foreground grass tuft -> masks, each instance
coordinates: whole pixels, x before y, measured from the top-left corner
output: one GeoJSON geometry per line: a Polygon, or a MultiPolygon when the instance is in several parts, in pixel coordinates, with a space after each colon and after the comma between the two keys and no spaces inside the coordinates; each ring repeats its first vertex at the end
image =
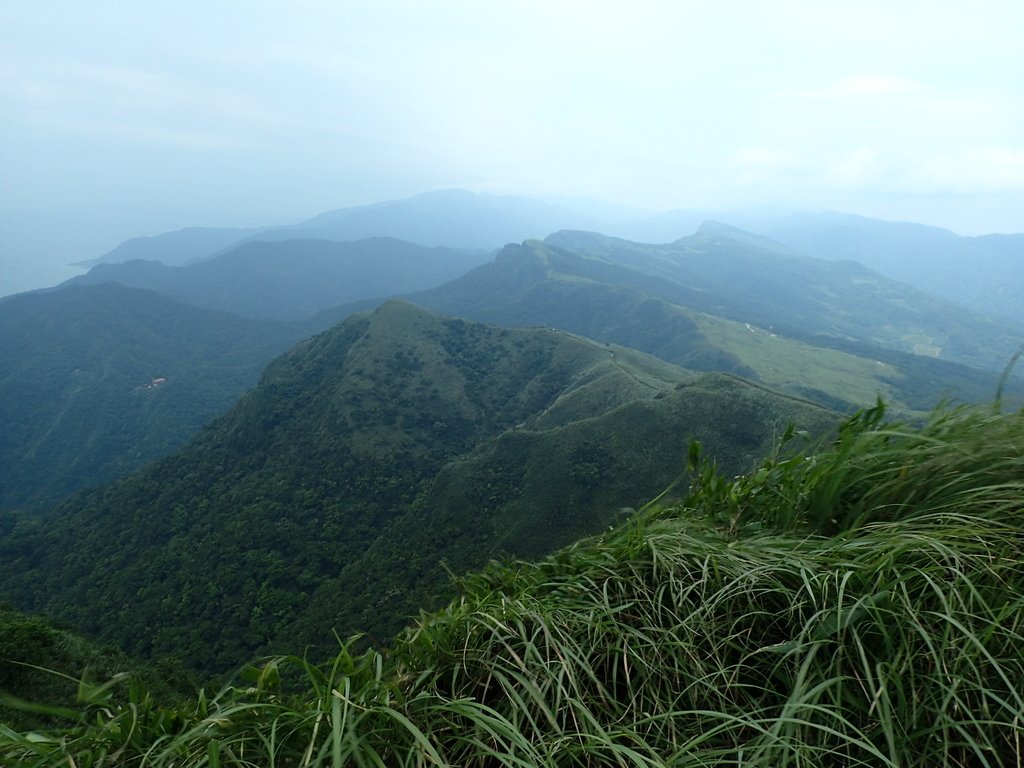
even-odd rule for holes
{"type": "Polygon", "coordinates": [[[724,478],[691,450],[692,489],[677,506],[644,509],[617,530],[573,546],[538,564],[498,564],[461,580],[462,597],[442,612],[421,616],[386,653],[346,644],[328,666],[291,657],[266,660],[212,698],[201,695],[189,707],[160,707],[139,687],[84,691],[78,710],[57,713],[68,726],[37,734],[0,728],[0,765],[280,766],[1018,766],[1024,755],[1024,417],[978,409],[939,410],[922,428],[885,423],[881,406],[851,418],[827,451],[797,453],[787,444],[746,477],[724,478]]]}

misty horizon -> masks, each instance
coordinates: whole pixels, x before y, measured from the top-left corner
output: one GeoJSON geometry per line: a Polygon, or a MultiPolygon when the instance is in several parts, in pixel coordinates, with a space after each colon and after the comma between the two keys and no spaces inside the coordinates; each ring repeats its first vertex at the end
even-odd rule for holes
{"type": "Polygon", "coordinates": [[[51,285],[75,273],[67,264],[99,257],[126,240],[191,227],[263,227],[300,222],[323,212],[448,189],[632,208],[643,211],[815,210],[926,224],[964,235],[1024,232],[1024,84],[1021,80],[1024,7],[1006,0],[972,6],[938,5],[923,14],[915,4],[871,2],[848,8],[797,0],[770,9],[751,1],[723,6],[649,1],[622,7],[567,2],[554,4],[376,3],[210,6],[189,2],[159,8],[115,1],[98,9],[60,0],[40,4],[16,0],[0,8],[0,100],[6,116],[0,153],[0,295],[51,285]]]}

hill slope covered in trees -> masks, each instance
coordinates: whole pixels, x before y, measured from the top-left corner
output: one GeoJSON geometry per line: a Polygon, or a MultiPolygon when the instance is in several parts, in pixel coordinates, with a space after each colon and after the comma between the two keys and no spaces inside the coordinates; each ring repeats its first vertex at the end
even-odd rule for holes
{"type": "Polygon", "coordinates": [[[766,451],[791,420],[819,433],[835,422],[830,412],[724,375],[697,377],[652,357],[545,329],[504,329],[440,317],[403,302],[390,302],[370,315],[357,316],[291,350],[268,367],[260,385],[184,450],[112,486],[78,495],[39,519],[9,519],[0,546],[0,595],[22,607],[50,613],[147,658],[175,655],[204,671],[225,672],[261,649],[330,644],[332,626],[345,633],[362,628],[381,640],[397,629],[411,612],[449,589],[439,560],[464,571],[502,553],[539,555],[611,523],[620,508],[654,496],[680,475],[690,438],[701,438],[726,468],[739,472],[766,451]]]}
{"type": "Polygon", "coordinates": [[[211,419],[227,410],[245,390],[255,384],[264,365],[305,334],[302,328],[266,321],[248,321],[223,313],[198,309],[154,293],[107,284],[94,286],[77,286],[19,295],[0,303],[0,508],[42,509],[83,486],[104,484],[180,447],[211,419]]]}

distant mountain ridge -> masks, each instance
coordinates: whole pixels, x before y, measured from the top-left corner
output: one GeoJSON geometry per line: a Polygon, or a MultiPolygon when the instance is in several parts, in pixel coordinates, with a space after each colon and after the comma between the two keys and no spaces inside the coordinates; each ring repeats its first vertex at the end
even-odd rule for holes
{"type": "Polygon", "coordinates": [[[605,220],[563,207],[524,197],[475,193],[456,188],[425,193],[406,199],[325,212],[293,227],[271,229],[256,236],[260,239],[269,240],[292,239],[298,236],[334,240],[354,240],[385,235],[427,246],[442,246],[475,250],[493,250],[506,244],[543,236],[568,225],[588,228],[601,227],[605,220]]]}
{"type": "Polygon", "coordinates": [[[855,261],[883,275],[971,308],[978,314],[1007,317],[1024,324],[1024,234],[996,234],[967,238],[937,227],[903,222],[884,221],[841,213],[800,213],[676,210],[652,213],[584,201],[563,200],[552,204],[524,197],[478,194],[456,188],[423,193],[409,198],[328,211],[294,225],[241,229],[192,228],[126,241],[107,254],[81,264],[120,263],[135,259],[150,260],[176,266],[210,258],[250,240],[324,239],[344,242],[375,237],[393,237],[422,245],[493,251],[509,243],[542,238],[561,230],[591,231],[644,243],[668,243],[693,234],[705,223],[715,220],[771,238],[801,254],[827,260],[855,261]]]}
{"type": "Polygon", "coordinates": [[[190,227],[149,237],[136,237],[123,242],[109,252],[99,257],[78,262],[78,266],[91,267],[101,264],[118,264],[136,260],[157,261],[168,266],[181,266],[209,258],[227,248],[264,231],[263,228],[216,228],[190,227]]]}
{"type": "Polygon", "coordinates": [[[1024,325],[994,320],[887,278],[857,263],[827,261],[795,254],[783,245],[731,227],[710,223],[691,236],[666,245],[644,245],[592,233],[564,232],[553,234],[544,242],[591,258],[621,265],[685,289],[689,307],[783,332],[836,337],[892,349],[946,359],[984,369],[1001,370],[1024,338],[1024,325]]]}
{"type": "MultiPolygon", "coordinates": [[[[291,343],[327,328],[353,312],[369,310],[396,293],[439,312],[502,325],[559,328],[597,340],[632,347],[693,370],[732,372],[842,411],[871,403],[880,395],[899,411],[926,411],[943,397],[975,402],[993,398],[998,370],[1018,343],[1011,323],[994,323],[890,281],[851,263],[834,263],[798,256],[782,244],[723,224],[705,223],[697,234],[666,245],[646,245],[586,232],[562,231],[540,241],[507,246],[489,263],[485,253],[423,247],[386,238],[350,243],[322,241],[249,242],[212,259],[173,269],[153,261],[101,266],[59,289],[41,292],[31,301],[60,303],[63,290],[114,280],[155,291],[198,306],[260,318],[289,318],[289,324],[248,331],[221,388],[211,377],[215,368],[204,367],[207,386],[240,395],[245,389],[235,371],[246,368],[246,381],[254,383],[260,366],[291,343]],[[910,355],[916,346],[989,367],[988,373],[922,355],[910,355]]],[[[187,399],[144,418],[136,414],[128,437],[112,441],[98,436],[124,419],[120,391],[109,390],[107,378],[82,379],[74,395],[51,396],[41,414],[58,407],[59,420],[38,422],[55,447],[41,452],[33,429],[12,430],[7,438],[9,484],[0,504],[41,506],[87,483],[106,481],[169,451],[234,402],[221,396],[187,399]],[[144,440],[149,447],[139,452],[136,440],[144,440]]],[[[175,350],[173,359],[192,360],[188,345],[163,335],[192,312],[183,303],[165,304],[144,323],[133,315],[138,300],[126,297],[120,321],[112,304],[107,310],[109,327],[160,326],[144,356],[161,356],[160,344],[175,350]]],[[[63,344],[54,325],[59,317],[71,339],[81,319],[55,309],[46,342],[12,354],[7,386],[41,390],[22,375],[34,355],[44,361],[63,344]]],[[[131,352],[114,334],[101,334],[112,362],[131,352]]],[[[22,408],[25,397],[13,394],[0,409],[0,421],[22,408]]],[[[0,332],[34,338],[39,329],[5,327],[0,310],[0,332]]],[[[0,301],[0,308],[13,305],[28,296],[0,301]]],[[[1012,382],[1006,394],[1016,398],[1019,386],[1012,382]]],[[[107,371],[130,368],[110,362],[107,371]]]]}
{"type": "Polygon", "coordinates": [[[993,234],[976,237],[961,236],[944,229],[912,223],[883,221],[839,213],[799,214],[750,225],[750,229],[764,234],[802,253],[822,259],[855,261],[887,276],[964,305],[981,314],[1002,316],[1024,324],[1024,234],[993,234]]]}
{"type": "Polygon", "coordinates": [[[100,257],[80,262],[84,266],[119,263],[137,259],[160,262],[168,266],[179,266],[209,259],[249,241],[322,240],[345,242],[385,237],[407,241],[425,247],[442,247],[474,251],[493,251],[508,243],[543,237],[554,231],[567,228],[602,229],[609,222],[602,218],[561,206],[523,197],[474,193],[457,189],[445,189],[420,194],[409,198],[327,211],[294,225],[243,229],[191,228],[128,240],[100,257]]]}
{"type": "Polygon", "coordinates": [[[65,285],[96,284],[113,281],[132,287],[153,290],[204,308],[230,312],[244,317],[287,320],[305,319],[339,304],[375,297],[382,299],[439,285],[488,260],[486,252],[422,246],[392,238],[381,237],[353,242],[338,242],[311,239],[276,242],[250,241],[212,258],[185,266],[171,267],[152,261],[134,261],[123,264],[100,264],[85,275],[69,280],[65,285]]]}
{"type": "MultiPolygon", "coordinates": [[[[973,402],[990,400],[999,374],[833,335],[820,335],[829,312],[842,310],[844,303],[831,306],[831,297],[853,276],[869,275],[869,285],[886,281],[853,264],[845,272],[826,262],[816,262],[829,293],[792,270],[804,263],[776,244],[767,269],[762,269],[747,248],[723,243],[720,229],[717,235],[694,236],[675,245],[649,246],[587,233],[560,233],[543,242],[534,241],[504,248],[493,261],[446,285],[408,297],[417,303],[443,313],[505,325],[558,327],[602,341],[629,346],[694,370],[731,371],[844,410],[873,403],[881,395],[897,408],[926,411],[945,396],[973,402]],[[791,272],[779,275],[788,305],[769,315],[764,280],[772,279],[772,264],[781,259],[791,272]],[[789,326],[788,330],[768,331],[773,324],[789,326]],[[796,282],[784,285],[790,273],[796,282]]],[[[857,331],[858,316],[869,326],[878,327],[878,314],[887,307],[885,293],[860,307],[856,294],[845,299],[846,315],[838,318],[857,331]]],[[[893,297],[911,299],[915,292],[895,284],[893,297]]]]}

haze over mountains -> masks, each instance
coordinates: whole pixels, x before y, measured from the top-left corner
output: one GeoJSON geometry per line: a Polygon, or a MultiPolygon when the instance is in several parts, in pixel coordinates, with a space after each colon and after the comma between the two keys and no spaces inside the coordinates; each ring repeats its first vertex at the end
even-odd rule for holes
{"type": "Polygon", "coordinates": [[[214,258],[183,266],[169,267],[159,262],[136,260],[122,264],[102,264],[65,284],[84,285],[112,282],[156,291],[205,308],[226,311],[249,318],[302,319],[344,303],[371,298],[382,298],[432,287],[452,279],[487,260],[487,253],[439,247],[429,248],[390,238],[375,238],[353,242],[303,239],[274,242],[246,242],[214,258]]]}
{"type": "Polygon", "coordinates": [[[242,230],[191,228],[128,241],[107,254],[81,264],[119,263],[133,259],[156,260],[173,267],[206,259],[249,240],[274,241],[311,239],[337,241],[351,241],[390,236],[426,247],[443,247],[466,250],[493,250],[506,244],[544,235],[563,228],[598,229],[610,222],[602,218],[528,198],[478,194],[456,189],[424,193],[411,198],[325,212],[294,225],[242,230]]]}
{"type": "Polygon", "coordinates": [[[766,235],[802,253],[824,259],[856,261],[873,270],[931,293],[957,302],[981,314],[1000,315],[1024,323],[1024,234],[993,234],[975,237],[962,237],[943,229],[905,222],[887,222],[839,213],[816,214],[796,214],[752,225],[752,230],[766,235]]]}
{"type": "Polygon", "coordinates": [[[120,263],[135,259],[154,260],[173,267],[208,259],[248,240],[322,239],[342,242],[388,236],[422,245],[488,251],[531,238],[540,239],[559,230],[591,231],[644,243],[669,243],[691,234],[711,219],[774,239],[798,253],[818,259],[855,261],[874,271],[988,315],[1001,315],[1024,323],[1024,303],[1019,286],[1024,285],[1024,234],[997,234],[967,238],[937,227],[904,222],[890,222],[837,213],[760,214],[724,211],[672,211],[658,214],[570,200],[554,205],[522,197],[485,195],[454,189],[424,193],[411,198],[325,212],[296,225],[245,229],[192,228],[127,241],[105,255],[81,264],[120,263]]]}
{"type": "MultiPolygon", "coordinates": [[[[713,220],[658,245],[613,236],[615,229],[643,229],[642,219],[610,221],[533,201],[451,191],[328,213],[288,228],[183,231],[124,243],[84,275],[55,288],[0,299],[0,599],[55,615],[150,658],[170,654],[207,672],[222,671],[255,653],[329,642],[331,627],[387,638],[413,611],[449,590],[440,560],[459,572],[505,552],[534,557],[612,523],[619,508],[642,504],[680,476],[689,439],[697,436],[728,472],[741,472],[769,449],[790,420],[821,435],[844,413],[884,398],[894,411],[916,418],[944,398],[972,402],[992,400],[1002,368],[1024,339],[1024,322],[997,308],[1012,301],[1020,238],[963,238],[927,228],[837,217],[778,219],[777,239],[713,220]],[[964,284],[975,261],[1009,284],[991,303],[964,284]],[[930,274],[923,260],[931,242],[945,243],[959,278],[930,274]],[[875,256],[872,269],[850,258],[862,250],[875,256]],[[219,562],[216,579],[197,565],[219,562]]],[[[1019,403],[1022,384],[1013,376],[1004,394],[1019,403]]],[[[685,214],[649,222],[652,231],[685,214]]]]}

